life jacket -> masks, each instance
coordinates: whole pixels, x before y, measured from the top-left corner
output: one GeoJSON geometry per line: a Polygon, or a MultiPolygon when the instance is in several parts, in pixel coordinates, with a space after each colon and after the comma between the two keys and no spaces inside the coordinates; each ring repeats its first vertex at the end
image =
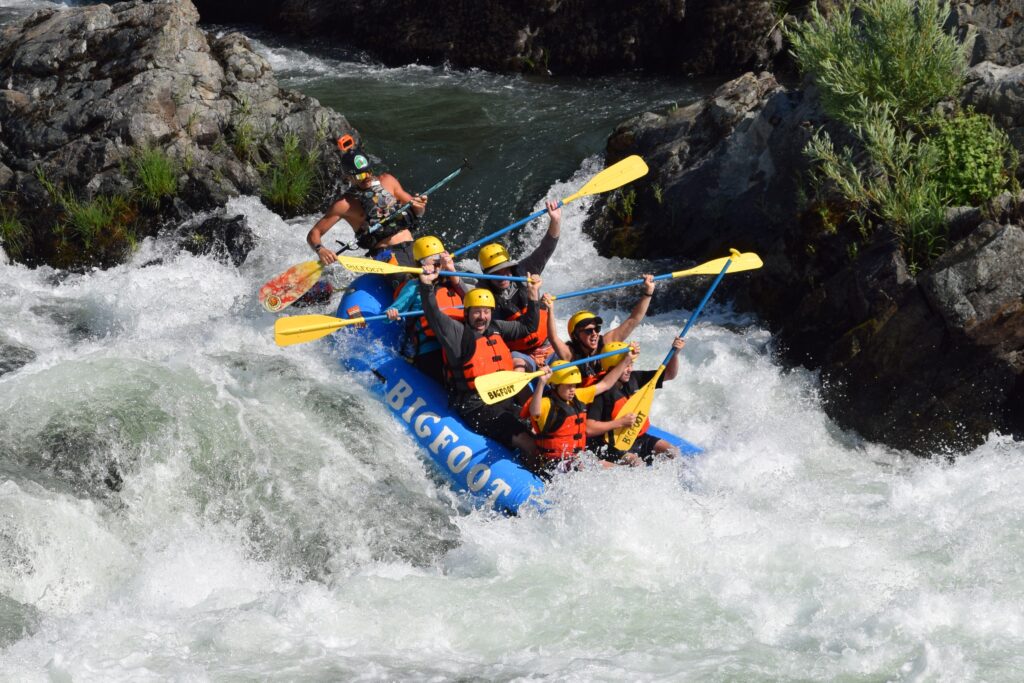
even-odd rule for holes
{"type": "MultiPolygon", "coordinates": [[[[548,338],[548,319],[550,315],[549,309],[543,305],[539,305],[539,322],[536,331],[524,337],[508,342],[508,346],[512,350],[526,353],[532,351],[545,343],[548,338]]],[[[507,320],[517,320],[526,314],[526,306],[507,318],[507,320]]]]}
{"type": "Polygon", "coordinates": [[[545,425],[537,427],[535,442],[539,454],[546,459],[557,460],[570,458],[586,448],[586,429],[587,407],[577,399],[567,402],[553,394],[548,398],[551,402],[545,425]]]}
{"type": "MultiPolygon", "coordinates": [[[[464,321],[464,309],[458,308],[464,304],[459,288],[445,284],[434,288],[434,295],[441,312],[458,321],[464,321]]],[[[436,334],[431,328],[425,315],[415,319],[421,334],[428,338],[436,338],[436,334]]],[[[401,285],[395,292],[395,299],[405,287],[411,286],[416,287],[418,280],[410,279],[401,285]]]]}
{"type": "Polygon", "coordinates": [[[410,227],[407,212],[401,216],[382,224],[380,223],[393,213],[399,205],[397,198],[382,185],[379,180],[374,180],[369,189],[350,188],[343,196],[353,199],[359,203],[365,213],[365,223],[358,228],[366,228],[361,232],[357,232],[357,245],[365,249],[369,249],[381,242],[410,227]]]}
{"type": "MultiPolygon", "coordinates": [[[[609,421],[615,418],[631,396],[639,390],[640,386],[633,374],[625,384],[618,382],[598,399],[601,403],[601,421],[609,421]]],[[[608,445],[614,445],[614,430],[607,433],[602,437],[608,445]]],[[[649,419],[646,419],[637,436],[646,433],[650,425],[649,419]]]]}
{"type": "MultiPolygon", "coordinates": [[[[580,386],[586,387],[591,386],[597,383],[605,373],[601,368],[600,360],[581,363],[578,367],[581,373],[582,379],[580,386]]],[[[569,346],[573,353],[573,360],[585,358],[589,355],[578,343],[576,339],[570,339],[569,346]]],[[[598,350],[604,347],[604,337],[599,335],[598,350]]]]}
{"type": "Polygon", "coordinates": [[[510,371],[514,370],[511,352],[496,328],[490,326],[479,336],[466,325],[469,338],[475,337],[474,341],[464,343],[462,356],[454,362],[461,360],[461,365],[455,366],[445,353],[445,363],[449,381],[456,393],[475,393],[475,378],[498,371],[510,371]]]}

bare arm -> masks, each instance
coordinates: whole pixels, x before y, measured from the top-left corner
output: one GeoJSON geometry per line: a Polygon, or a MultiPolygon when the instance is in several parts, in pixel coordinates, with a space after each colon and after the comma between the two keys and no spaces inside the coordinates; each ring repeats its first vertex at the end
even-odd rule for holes
{"type": "Polygon", "coordinates": [[[322,238],[338,221],[345,217],[350,208],[348,201],[343,199],[334,203],[330,209],[310,230],[307,234],[306,241],[317,253],[322,263],[328,265],[336,261],[336,253],[322,245],[322,238]]]}
{"type": "Polygon", "coordinates": [[[628,367],[632,366],[634,356],[631,352],[625,354],[625,357],[615,366],[602,377],[602,379],[595,384],[595,394],[598,395],[607,391],[613,387],[628,367]]]}
{"type": "Polygon", "coordinates": [[[402,204],[412,202],[412,210],[416,217],[422,217],[425,213],[428,197],[424,195],[412,195],[404,189],[398,179],[390,174],[382,174],[379,179],[384,187],[402,204]]]}
{"type": "Polygon", "coordinates": [[[549,294],[545,294],[544,301],[548,307],[550,313],[548,317],[548,338],[557,356],[563,360],[570,360],[572,355],[569,346],[559,338],[557,331],[557,324],[556,317],[554,313],[554,297],[549,294]]]}
{"type": "Polygon", "coordinates": [[[679,361],[679,353],[685,345],[685,341],[677,336],[672,343],[672,347],[676,349],[676,353],[672,357],[666,368],[664,374],[664,378],[666,381],[674,379],[678,375],[679,361]]]}
{"type": "Polygon", "coordinates": [[[605,344],[614,341],[625,341],[646,315],[655,286],[652,274],[644,274],[644,292],[640,299],[634,306],[629,317],[616,328],[605,333],[604,338],[605,344]]]}
{"type": "Polygon", "coordinates": [[[544,389],[548,380],[552,374],[550,368],[546,368],[545,374],[536,379],[536,384],[533,396],[530,402],[530,414],[535,422],[540,418],[542,411],[542,404],[544,389]]]}

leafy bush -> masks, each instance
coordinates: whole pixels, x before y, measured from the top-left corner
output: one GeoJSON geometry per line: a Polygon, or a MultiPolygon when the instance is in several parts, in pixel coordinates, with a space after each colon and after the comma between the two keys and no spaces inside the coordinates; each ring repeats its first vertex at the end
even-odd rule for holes
{"type": "Polygon", "coordinates": [[[0,207],[0,245],[10,258],[19,258],[28,242],[28,230],[13,210],[0,207]]]}
{"type": "Polygon", "coordinates": [[[136,180],[138,184],[138,191],[143,201],[152,206],[157,206],[163,198],[175,196],[178,190],[178,176],[176,163],[160,148],[152,147],[146,147],[136,152],[132,161],[136,180]]]}
{"type": "Polygon", "coordinates": [[[943,28],[949,9],[941,0],[843,0],[826,17],[812,4],[810,19],[798,23],[789,32],[795,58],[805,72],[811,74],[819,88],[825,112],[837,120],[852,126],[864,118],[872,104],[886,104],[903,122],[921,122],[937,102],[957,97],[967,68],[965,49],[943,28]]]}
{"type": "Polygon", "coordinates": [[[951,205],[973,205],[982,203],[996,196],[1006,188],[1009,180],[1007,168],[1016,165],[1016,155],[1007,135],[996,127],[988,116],[967,112],[948,119],[939,119],[935,122],[937,130],[931,139],[938,165],[935,181],[938,185],[943,201],[951,205]]]}
{"type": "Polygon", "coordinates": [[[307,152],[302,150],[297,135],[291,134],[285,137],[281,149],[273,158],[266,170],[263,191],[263,197],[271,208],[292,213],[301,209],[306,203],[316,178],[319,155],[316,149],[307,152]]]}

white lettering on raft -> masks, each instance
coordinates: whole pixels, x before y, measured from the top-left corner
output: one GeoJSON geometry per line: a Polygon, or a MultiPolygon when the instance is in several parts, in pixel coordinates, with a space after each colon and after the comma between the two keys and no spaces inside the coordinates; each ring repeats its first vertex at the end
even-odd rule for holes
{"type": "MultiPolygon", "coordinates": [[[[401,419],[411,426],[415,435],[424,440],[434,437],[427,447],[433,454],[440,456],[437,462],[446,466],[452,474],[461,474],[469,465],[472,459],[473,453],[470,447],[458,444],[459,440],[458,435],[447,426],[443,426],[435,433],[436,426],[442,421],[439,415],[429,411],[416,415],[427,404],[423,397],[418,397],[406,407],[406,401],[413,393],[413,387],[404,380],[400,380],[385,394],[385,401],[401,419]]],[[[480,491],[490,482],[490,490],[488,502],[491,506],[502,496],[511,494],[512,488],[500,477],[491,480],[492,470],[486,463],[477,463],[466,473],[466,483],[469,489],[475,493],[480,491]]]]}

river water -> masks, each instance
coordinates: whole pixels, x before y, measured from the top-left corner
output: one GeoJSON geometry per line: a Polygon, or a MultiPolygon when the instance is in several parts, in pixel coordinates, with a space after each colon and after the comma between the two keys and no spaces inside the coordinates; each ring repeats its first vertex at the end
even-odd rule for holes
{"type": "MultiPolygon", "coordinates": [[[[439,483],[408,437],[360,383],[342,373],[320,343],[277,349],[271,335],[272,318],[254,302],[257,286],[289,265],[310,258],[302,239],[315,215],[285,222],[249,196],[227,207],[246,216],[259,242],[242,268],[177,252],[167,240],[147,240],[127,265],[77,276],[0,262],[0,339],[35,359],[0,379],[0,680],[278,680],[426,679],[1012,681],[1024,676],[1023,445],[998,434],[957,461],[909,457],[842,432],[822,412],[813,372],[784,369],[773,356],[773,338],[757,320],[717,301],[690,333],[679,373],[654,402],[655,422],[707,448],[706,456],[638,470],[585,470],[550,485],[551,510],[510,519],[474,509],[439,483]]],[[[409,188],[425,187],[469,156],[474,167],[432,199],[431,225],[454,245],[541,207],[544,197],[565,197],[601,168],[599,153],[612,124],[634,113],[695,97],[695,86],[658,80],[546,81],[416,66],[390,70],[339,51],[306,52],[265,41],[258,45],[283,80],[344,112],[409,188]]],[[[600,257],[580,228],[587,201],[567,206],[563,239],[546,273],[547,289],[557,292],[637,274],[641,265],[600,257]]],[[[659,289],[659,311],[638,328],[642,367],[655,367],[686,320],[680,283],[659,289]]],[[[588,302],[608,320],[628,314],[629,295],[588,302]]],[[[518,254],[537,242],[545,225],[526,227],[511,246],[518,254]]],[[[5,18],[43,4],[0,2],[5,18]]]]}

